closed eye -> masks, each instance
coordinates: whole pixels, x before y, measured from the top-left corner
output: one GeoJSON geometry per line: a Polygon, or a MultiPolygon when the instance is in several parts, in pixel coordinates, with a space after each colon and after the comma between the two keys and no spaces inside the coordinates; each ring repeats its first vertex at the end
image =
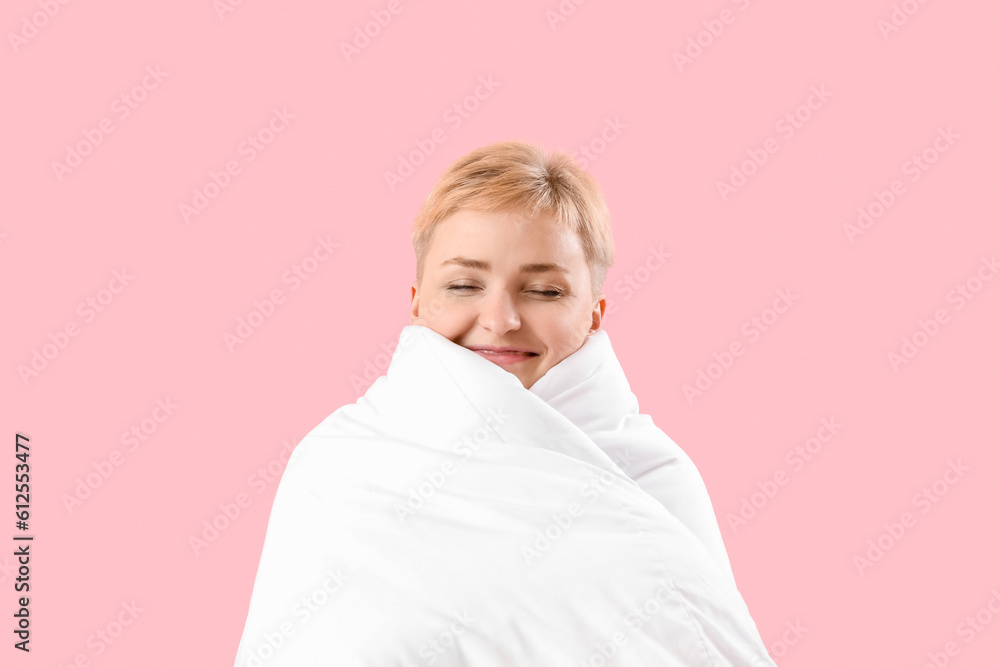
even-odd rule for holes
{"type": "MultiPolygon", "coordinates": [[[[548,297],[557,297],[562,295],[562,291],[552,290],[529,290],[529,293],[539,294],[548,297]]],[[[454,285],[447,288],[448,290],[459,291],[472,290],[481,289],[477,286],[469,285],[454,285]]]]}

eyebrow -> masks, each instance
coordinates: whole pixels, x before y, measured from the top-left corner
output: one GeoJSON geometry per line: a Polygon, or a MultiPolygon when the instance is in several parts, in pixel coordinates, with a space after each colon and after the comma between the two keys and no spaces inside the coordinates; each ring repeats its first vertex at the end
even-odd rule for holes
{"type": "MultiPolygon", "coordinates": [[[[542,273],[554,271],[569,274],[569,270],[559,264],[551,263],[528,263],[520,265],[520,273],[542,273]]],[[[445,261],[441,266],[452,264],[468,268],[488,271],[492,269],[490,263],[483,260],[472,259],[459,256],[445,261]]]]}

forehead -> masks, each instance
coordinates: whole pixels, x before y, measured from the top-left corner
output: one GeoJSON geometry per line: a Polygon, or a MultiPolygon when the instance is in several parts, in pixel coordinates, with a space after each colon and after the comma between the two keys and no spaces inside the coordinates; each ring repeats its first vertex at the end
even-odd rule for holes
{"type": "Polygon", "coordinates": [[[427,255],[437,264],[456,255],[491,261],[505,258],[522,262],[551,262],[558,263],[572,270],[587,269],[581,241],[574,231],[561,227],[552,215],[529,218],[519,213],[503,212],[488,212],[463,209],[445,219],[435,229],[427,255]]]}

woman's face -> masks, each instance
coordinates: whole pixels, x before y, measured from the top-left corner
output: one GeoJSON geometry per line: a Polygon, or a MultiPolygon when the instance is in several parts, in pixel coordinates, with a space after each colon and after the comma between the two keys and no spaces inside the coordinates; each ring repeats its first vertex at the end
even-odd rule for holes
{"type": "Polygon", "coordinates": [[[552,218],[528,219],[519,214],[460,210],[437,225],[425,255],[422,280],[411,285],[411,323],[428,327],[453,342],[473,350],[518,377],[526,389],[531,387],[546,371],[580,348],[588,335],[599,330],[606,303],[605,298],[595,299],[591,291],[589,270],[579,238],[574,232],[561,230],[552,218]],[[513,348],[515,352],[491,353],[479,348],[513,348]]]}

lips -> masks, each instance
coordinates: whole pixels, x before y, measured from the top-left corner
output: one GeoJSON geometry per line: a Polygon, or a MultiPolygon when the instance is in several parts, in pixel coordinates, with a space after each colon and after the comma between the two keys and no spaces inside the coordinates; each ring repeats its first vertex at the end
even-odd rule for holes
{"type": "Polygon", "coordinates": [[[524,348],[508,347],[482,346],[469,346],[468,349],[485,354],[521,354],[527,356],[536,356],[538,354],[524,348]]]}
{"type": "Polygon", "coordinates": [[[520,363],[534,357],[538,357],[538,354],[526,349],[506,346],[502,347],[488,346],[470,346],[468,349],[472,350],[484,358],[496,364],[504,366],[508,366],[520,363]]]}

